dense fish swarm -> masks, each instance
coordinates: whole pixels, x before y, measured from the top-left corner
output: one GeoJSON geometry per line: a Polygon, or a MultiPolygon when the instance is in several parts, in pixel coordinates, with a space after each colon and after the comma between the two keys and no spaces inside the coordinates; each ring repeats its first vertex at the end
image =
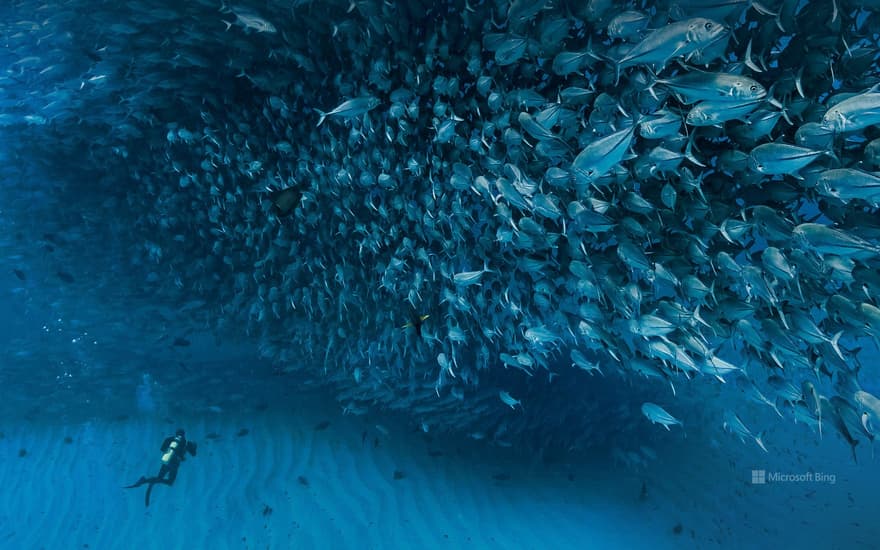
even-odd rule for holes
{"type": "Polygon", "coordinates": [[[593,445],[587,426],[619,411],[553,396],[571,396],[583,380],[616,374],[648,378],[665,391],[640,408],[649,421],[679,430],[676,385],[729,383],[743,391],[717,427],[765,448],[758,426],[743,421],[749,400],[820,433],[837,431],[853,448],[880,423],[880,401],[860,386],[858,351],[880,337],[880,216],[880,158],[879,1],[680,0],[667,2],[543,1],[390,2],[378,0],[221,3],[217,0],[194,0],[160,7],[156,2],[34,4],[18,1],[4,11],[5,65],[0,123],[31,156],[39,149],[94,175],[95,182],[65,189],[68,199],[87,192],[106,197],[103,209],[125,215],[114,236],[128,248],[138,284],[211,320],[218,331],[246,330],[284,370],[305,369],[337,385],[343,408],[358,415],[370,404],[406,410],[424,430],[455,429],[505,444],[523,430],[565,426],[569,445],[593,445]],[[555,407],[555,420],[527,414],[539,403],[555,407]]]}

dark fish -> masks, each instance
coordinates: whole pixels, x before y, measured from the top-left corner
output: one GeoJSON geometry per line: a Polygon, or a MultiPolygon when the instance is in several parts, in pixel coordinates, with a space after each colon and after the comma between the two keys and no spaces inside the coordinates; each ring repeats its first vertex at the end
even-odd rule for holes
{"type": "Polygon", "coordinates": [[[25,272],[19,269],[13,269],[13,272],[20,281],[24,281],[26,280],[26,276],[25,272]]]}
{"type": "Polygon", "coordinates": [[[422,336],[422,327],[425,320],[426,320],[431,316],[428,314],[422,315],[414,316],[412,321],[407,323],[401,327],[402,329],[413,328],[417,336],[420,337],[422,336]]]}
{"type": "Polygon", "coordinates": [[[186,347],[190,346],[191,342],[185,338],[183,337],[176,337],[172,343],[172,347],[186,347]]]}
{"type": "Polygon", "coordinates": [[[275,191],[270,194],[270,199],[273,206],[273,212],[280,217],[286,216],[292,213],[300,204],[302,195],[300,191],[292,186],[284,189],[275,191]]]}
{"type": "Polygon", "coordinates": [[[67,272],[63,271],[59,271],[58,270],[57,275],[63,282],[68,283],[74,283],[75,281],[74,277],[70,274],[67,272]]]}
{"type": "Polygon", "coordinates": [[[314,426],[314,430],[317,431],[322,431],[327,429],[330,425],[330,421],[325,420],[318,423],[314,426]]]}

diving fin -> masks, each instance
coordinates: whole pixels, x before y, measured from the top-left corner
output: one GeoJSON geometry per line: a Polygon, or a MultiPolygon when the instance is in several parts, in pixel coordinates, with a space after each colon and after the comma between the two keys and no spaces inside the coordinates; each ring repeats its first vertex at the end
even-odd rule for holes
{"type": "Polygon", "coordinates": [[[132,488],[136,488],[148,482],[148,480],[146,477],[142,476],[138,481],[133,484],[128,486],[127,486],[122,487],[128,489],[132,488]]]}

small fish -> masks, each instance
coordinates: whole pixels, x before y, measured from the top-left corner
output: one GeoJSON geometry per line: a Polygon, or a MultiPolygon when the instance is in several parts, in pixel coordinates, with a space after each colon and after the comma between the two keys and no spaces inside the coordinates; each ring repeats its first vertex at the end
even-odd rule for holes
{"type": "Polygon", "coordinates": [[[846,201],[860,198],[873,206],[880,206],[880,176],[860,170],[849,168],[838,168],[824,171],[819,175],[817,189],[820,193],[846,201]]]}
{"type": "Polygon", "coordinates": [[[825,155],[834,156],[829,150],[815,150],[783,143],[766,143],[755,147],[751,152],[749,158],[749,166],[754,170],[762,174],[772,175],[783,174],[790,174],[794,175],[801,169],[808,165],[821,156],[825,155]]]}
{"type": "Polygon", "coordinates": [[[429,318],[431,314],[423,314],[425,315],[420,315],[413,319],[412,321],[408,322],[400,328],[404,330],[408,328],[413,328],[415,331],[417,336],[422,337],[422,332],[423,322],[429,318]]]}
{"type": "Polygon", "coordinates": [[[59,271],[58,270],[57,275],[63,282],[68,283],[74,283],[75,281],[74,277],[72,275],[65,271],[59,271]]]}
{"type": "Polygon", "coordinates": [[[880,124],[880,94],[875,87],[868,91],[843,100],[828,109],[822,117],[822,125],[830,130],[840,133],[858,131],[873,125],[880,124]]]}
{"type": "Polygon", "coordinates": [[[190,346],[191,342],[187,339],[183,337],[176,337],[172,343],[172,347],[186,347],[190,346]]]}
{"type": "Polygon", "coordinates": [[[26,276],[25,272],[19,269],[14,269],[12,270],[16,277],[21,281],[25,281],[27,277],[26,276]]]}
{"type": "Polygon", "coordinates": [[[585,184],[589,184],[610,171],[624,159],[628,152],[634,136],[635,126],[631,126],[595,140],[585,147],[576,157],[571,165],[571,172],[577,181],[585,184]]]}
{"type": "Polygon", "coordinates": [[[275,214],[280,217],[287,216],[291,214],[300,206],[302,194],[297,188],[289,187],[284,189],[273,191],[269,196],[272,203],[272,209],[275,214]]]}
{"type": "Polygon", "coordinates": [[[486,260],[484,260],[483,269],[475,271],[460,272],[453,275],[453,282],[460,287],[464,287],[479,283],[480,280],[483,274],[489,272],[495,272],[488,268],[486,260]]]}
{"type": "Polygon", "coordinates": [[[509,406],[513,409],[518,405],[522,408],[521,402],[513,397],[507,392],[502,390],[503,391],[499,391],[499,397],[501,401],[509,406]]]}
{"type": "Polygon", "coordinates": [[[880,247],[847,232],[839,229],[832,228],[822,224],[812,223],[803,223],[794,228],[793,234],[800,242],[808,246],[820,254],[832,254],[857,260],[866,260],[880,255],[880,247]]]}
{"type": "Polygon", "coordinates": [[[639,36],[644,29],[646,28],[650,21],[650,16],[642,12],[632,10],[628,10],[613,17],[608,23],[607,28],[607,32],[610,38],[615,39],[625,39],[639,36]]]}
{"type": "Polygon", "coordinates": [[[737,415],[731,411],[727,410],[724,414],[724,418],[723,425],[724,429],[738,436],[743,443],[746,438],[753,439],[760,448],[766,452],[768,452],[763,442],[763,434],[753,435],[751,431],[748,429],[737,415]]]}
{"type": "Polygon", "coordinates": [[[653,67],[655,72],[659,72],[672,59],[682,57],[686,58],[725,35],[728,31],[724,25],[706,18],[695,18],[668,24],[653,31],[618,60],[615,67],[618,73],[621,69],[638,65],[645,65],[653,67]]]}
{"type": "Polygon", "coordinates": [[[670,425],[681,425],[681,422],[675,418],[661,407],[653,403],[646,402],[641,406],[641,410],[644,416],[648,418],[653,423],[658,423],[664,426],[668,431],[670,425]]]}
{"type": "MultiPolygon", "coordinates": [[[[254,30],[259,33],[277,33],[276,27],[269,21],[253,13],[235,8],[229,9],[223,6],[220,11],[231,12],[236,18],[236,22],[241,24],[244,28],[254,30]]],[[[230,29],[233,23],[225,21],[227,31],[230,29]]]]}
{"type": "Polygon", "coordinates": [[[598,364],[590,362],[578,349],[572,349],[570,353],[570,357],[572,361],[572,366],[579,368],[591,374],[596,371],[604,375],[601,370],[598,364]]]}
{"type": "Polygon", "coordinates": [[[734,102],[738,103],[756,101],[764,98],[767,93],[766,89],[756,80],[738,74],[703,72],[705,71],[690,71],[678,76],[665,79],[655,79],[649,83],[647,90],[653,94],[653,86],[659,85],[667,88],[676,94],[683,104],[695,103],[699,101],[734,102]]]}
{"type": "Polygon", "coordinates": [[[328,112],[318,111],[320,117],[317,126],[321,126],[327,117],[352,118],[368,112],[378,106],[381,102],[377,97],[371,96],[364,96],[348,100],[328,112]]]}
{"type": "Polygon", "coordinates": [[[725,122],[742,119],[757,108],[761,103],[761,101],[747,101],[739,102],[717,101],[702,101],[690,109],[685,118],[686,125],[697,127],[720,126],[725,122]]]}

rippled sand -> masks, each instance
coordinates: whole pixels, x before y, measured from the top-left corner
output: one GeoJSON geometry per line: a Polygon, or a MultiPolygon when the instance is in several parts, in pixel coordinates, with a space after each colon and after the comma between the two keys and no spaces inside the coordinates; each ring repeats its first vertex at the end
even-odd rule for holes
{"type": "MultiPolygon", "coordinates": [[[[705,548],[800,543],[816,547],[865,548],[879,535],[870,518],[871,483],[863,482],[872,465],[840,467],[846,457],[828,457],[826,463],[842,470],[836,485],[758,487],[750,484],[749,469],[793,462],[791,457],[769,457],[725,440],[721,450],[710,450],[686,437],[674,438],[653,463],[639,471],[624,470],[605,460],[545,463],[464,440],[442,442],[385,420],[379,429],[361,417],[311,413],[315,405],[298,404],[240,415],[230,409],[181,423],[199,444],[199,455],[184,462],[175,487],[156,486],[149,509],[144,507],[144,488],[125,490],[120,487],[158,469],[160,442],[178,423],[132,419],[65,426],[2,426],[0,477],[0,546],[11,548],[447,548],[705,548]]],[[[832,444],[805,450],[819,467],[818,451],[845,452],[841,445],[832,444]]]]}

